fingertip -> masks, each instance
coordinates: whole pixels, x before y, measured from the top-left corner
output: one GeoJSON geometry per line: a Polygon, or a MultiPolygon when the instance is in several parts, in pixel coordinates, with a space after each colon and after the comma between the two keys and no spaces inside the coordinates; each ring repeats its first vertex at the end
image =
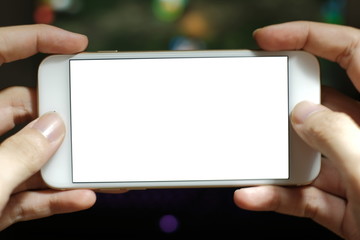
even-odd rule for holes
{"type": "Polygon", "coordinates": [[[256,38],[258,37],[256,37],[259,32],[262,32],[260,31],[264,28],[258,28],[254,30],[252,34],[253,38],[257,39],[256,38]]]}
{"type": "Polygon", "coordinates": [[[320,104],[316,104],[308,101],[304,101],[299,103],[294,107],[294,108],[291,114],[291,120],[294,125],[300,125],[304,123],[308,117],[309,117],[313,114],[322,111],[327,110],[329,109],[320,104]]]}
{"type": "Polygon", "coordinates": [[[256,30],[253,35],[259,46],[264,50],[271,51],[296,50],[300,49],[304,46],[304,42],[306,38],[308,30],[306,28],[307,25],[306,22],[300,21],[293,22],[289,22],[270,25],[256,30]]]}
{"type": "Polygon", "coordinates": [[[81,52],[85,50],[87,48],[88,44],[89,41],[87,36],[82,34],[70,32],[77,43],[77,45],[78,49],[74,52],[81,52]]]}
{"type": "Polygon", "coordinates": [[[251,201],[249,201],[249,198],[248,193],[252,191],[252,188],[243,188],[236,190],[234,193],[234,201],[237,206],[244,209],[248,209],[248,203],[251,203],[251,201]]]}
{"type": "Polygon", "coordinates": [[[260,48],[265,49],[263,50],[274,51],[279,50],[278,43],[279,41],[277,37],[279,25],[277,24],[275,25],[271,25],[264,27],[256,29],[253,33],[253,37],[256,41],[260,48]]]}
{"type": "Polygon", "coordinates": [[[96,200],[96,195],[93,190],[85,189],[78,189],[74,190],[67,190],[62,192],[58,192],[57,200],[55,205],[53,206],[54,210],[54,214],[61,213],[74,212],[84,210],[90,208],[95,204],[96,200]]]}
{"type": "Polygon", "coordinates": [[[239,207],[247,210],[258,211],[264,211],[273,210],[273,199],[275,199],[277,194],[273,194],[276,192],[275,187],[271,186],[257,186],[259,187],[254,187],[242,188],[235,191],[234,196],[234,200],[235,204],[239,207]]]}
{"type": "Polygon", "coordinates": [[[85,50],[88,44],[88,39],[85,35],[78,33],[73,32],[53,26],[44,24],[35,25],[38,29],[38,51],[45,53],[58,53],[67,54],[80,52],[85,50]]]}
{"type": "Polygon", "coordinates": [[[91,207],[95,204],[97,198],[95,192],[91,190],[87,189],[83,189],[79,190],[76,191],[79,191],[79,202],[83,204],[81,204],[82,209],[87,209],[91,207]]]}

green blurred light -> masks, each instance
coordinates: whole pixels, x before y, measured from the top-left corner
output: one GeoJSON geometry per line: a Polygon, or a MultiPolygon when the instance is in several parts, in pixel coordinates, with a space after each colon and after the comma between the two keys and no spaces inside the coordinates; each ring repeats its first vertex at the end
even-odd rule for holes
{"type": "Polygon", "coordinates": [[[160,20],[162,21],[171,22],[177,20],[183,13],[187,3],[187,0],[153,0],[152,8],[155,16],[160,20]]]}
{"type": "Polygon", "coordinates": [[[329,0],[323,5],[322,10],[322,17],[324,22],[336,24],[345,24],[345,19],[344,17],[345,13],[346,0],[329,0]]]}
{"type": "Polygon", "coordinates": [[[328,23],[337,24],[345,24],[345,20],[343,16],[341,14],[335,13],[328,13],[323,15],[323,20],[328,23]]]}

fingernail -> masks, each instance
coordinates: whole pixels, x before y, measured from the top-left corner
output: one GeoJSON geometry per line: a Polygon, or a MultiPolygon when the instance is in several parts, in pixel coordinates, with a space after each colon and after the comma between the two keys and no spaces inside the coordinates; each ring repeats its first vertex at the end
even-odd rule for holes
{"type": "Polygon", "coordinates": [[[315,104],[311,102],[307,101],[305,101],[296,105],[291,115],[292,122],[295,124],[303,124],[308,117],[317,112],[322,111],[328,109],[324,106],[319,104],[315,104]]]}
{"type": "Polygon", "coordinates": [[[32,127],[32,128],[36,129],[40,132],[41,132],[43,136],[49,140],[49,142],[54,142],[59,140],[64,137],[65,131],[65,127],[63,122],[61,118],[58,114],[54,112],[49,112],[51,113],[47,113],[42,116],[36,121],[32,127]]]}
{"type": "Polygon", "coordinates": [[[259,28],[255,30],[254,30],[252,34],[253,38],[257,32],[263,28],[259,28]]]}

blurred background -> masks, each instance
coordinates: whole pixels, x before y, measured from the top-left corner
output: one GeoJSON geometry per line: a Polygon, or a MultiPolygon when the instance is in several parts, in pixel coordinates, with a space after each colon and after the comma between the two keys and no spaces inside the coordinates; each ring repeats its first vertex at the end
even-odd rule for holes
{"type": "MultiPolygon", "coordinates": [[[[0,26],[40,23],[51,24],[72,31],[84,34],[89,37],[89,46],[87,51],[112,50],[127,51],[221,49],[258,49],[251,33],[256,29],[266,25],[296,20],[307,20],[349,25],[356,27],[360,27],[360,18],[357,10],[360,6],[360,2],[355,0],[196,0],[12,0],[0,2],[0,26]]],[[[15,224],[4,231],[0,233],[0,239],[14,239],[23,235],[44,239],[93,237],[91,239],[138,239],[148,237],[155,239],[186,239],[225,236],[242,239],[284,238],[299,239],[341,239],[311,220],[270,213],[249,212],[238,208],[233,204],[233,188],[217,188],[215,189],[169,189],[138,191],[133,191],[123,194],[98,194],[98,200],[94,207],[83,212],[53,216],[48,218],[15,224]]],[[[0,66],[0,89],[15,85],[36,87],[37,79],[37,67],[45,55],[39,54],[31,58],[0,66]]],[[[359,97],[343,70],[333,63],[320,59],[322,84],[334,87],[355,98],[359,97]]],[[[4,138],[16,132],[18,128],[7,134],[4,138]]]]}

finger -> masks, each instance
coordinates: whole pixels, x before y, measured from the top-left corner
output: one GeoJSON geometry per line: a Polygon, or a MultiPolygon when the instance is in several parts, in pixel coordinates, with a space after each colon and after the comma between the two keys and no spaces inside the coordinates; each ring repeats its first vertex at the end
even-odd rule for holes
{"type": "Polygon", "coordinates": [[[285,214],[302,217],[310,218],[340,235],[342,235],[342,222],[346,206],[346,202],[342,199],[322,191],[314,187],[309,186],[300,188],[285,188],[277,186],[261,186],[259,187],[245,188],[235,191],[234,196],[235,204],[241,208],[256,211],[274,211],[285,214]]]}
{"type": "Polygon", "coordinates": [[[359,102],[347,96],[332,88],[323,86],[322,88],[321,97],[321,101],[323,105],[329,108],[334,111],[342,112],[348,115],[359,125],[360,123],[360,112],[359,110],[360,106],[359,102]]]}
{"type": "Polygon", "coordinates": [[[44,181],[41,175],[40,171],[39,171],[24,182],[19,185],[13,190],[12,194],[15,194],[19,192],[30,190],[42,190],[47,189],[49,188],[47,184],[44,181]]]}
{"type": "Polygon", "coordinates": [[[24,87],[10,87],[0,92],[0,135],[1,135],[15,127],[16,124],[23,123],[27,121],[33,120],[37,115],[37,109],[36,90],[24,87]]]}
{"type": "Polygon", "coordinates": [[[345,188],[345,186],[337,168],[334,164],[333,162],[326,158],[322,158],[321,163],[321,167],[320,172],[318,176],[312,184],[313,186],[318,188],[319,189],[341,198],[345,198],[346,193],[345,188]]]}
{"type": "Polygon", "coordinates": [[[45,190],[47,191],[29,192],[23,192],[12,196],[2,214],[0,218],[0,231],[16,222],[29,220],[33,219],[42,218],[56,214],[73,212],[82,210],[92,207],[96,200],[96,196],[94,192],[90,190],[73,190],[67,191],[45,190]]]}
{"type": "Polygon", "coordinates": [[[49,53],[61,53],[65,54],[83,51],[87,47],[88,41],[86,36],[69,32],[53,26],[45,25],[39,25],[30,25],[6,27],[0,28],[0,64],[20,59],[26,58],[38,52],[49,53]]]}
{"type": "Polygon", "coordinates": [[[0,213],[1,211],[1,207],[5,205],[8,199],[8,197],[17,186],[36,173],[54,153],[61,143],[65,133],[65,129],[62,119],[55,113],[48,113],[28,125],[16,134],[4,141],[0,147],[0,181],[1,185],[0,192],[0,213]]]}
{"type": "Polygon", "coordinates": [[[303,102],[295,106],[291,116],[292,124],[295,130],[305,142],[315,149],[321,152],[331,160],[334,161],[334,165],[339,169],[341,176],[347,184],[347,188],[354,188],[355,192],[360,192],[360,173],[359,164],[360,154],[359,150],[360,140],[360,133],[358,125],[347,115],[343,113],[335,112],[321,105],[313,104],[309,102],[303,102]]]}
{"type": "Polygon", "coordinates": [[[266,50],[276,51],[285,50],[296,50],[303,49],[318,56],[338,63],[345,69],[358,90],[360,90],[360,82],[358,82],[360,78],[360,49],[360,30],[353,28],[344,26],[313,22],[297,21],[265,27],[254,32],[254,37],[260,47],[266,50]]]}

